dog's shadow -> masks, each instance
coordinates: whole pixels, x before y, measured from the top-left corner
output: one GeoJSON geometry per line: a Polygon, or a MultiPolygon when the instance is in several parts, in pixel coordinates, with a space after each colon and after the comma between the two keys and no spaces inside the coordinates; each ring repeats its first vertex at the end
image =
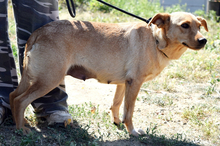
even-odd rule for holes
{"type": "Polygon", "coordinates": [[[110,141],[107,140],[103,141],[103,139],[99,137],[95,137],[90,135],[88,131],[88,129],[91,127],[87,126],[80,126],[76,120],[74,120],[72,126],[68,126],[65,128],[61,125],[57,124],[51,127],[48,127],[47,124],[40,124],[38,125],[41,130],[42,135],[44,135],[48,138],[43,139],[46,141],[51,141],[51,142],[55,139],[59,140],[58,139],[62,140],[58,144],[65,145],[73,144],[80,145],[99,145],[104,146],[102,145],[113,146],[135,145],[142,146],[146,145],[151,146],[158,146],[171,145],[186,146],[184,145],[191,146],[199,146],[198,144],[194,143],[182,138],[181,135],[175,137],[167,138],[163,135],[163,136],[158,135],[149,133],[148,135],[142,136],[137,137],[131,136],[125,139],[121,139],[110,141]]]}
{"type": "Polygon", "coordinates": [[[84,127],[80,126],[76,120],[73,120],[73,124],[71,125],[64,126],[64,124],[57,124],[49,126],[47,122],[38,124],[34,127],[31,128],[32,131],[35,131],[42,136],[41,139],[42,140],[47,143],[55,143],[61,145],[71,145],[75,144],[86,145],[90,142],[92,142],[96,139],[88,133],[88,130],[85,125],[84,127]]]}
{"type": "Polygon", "coordinates": [[[14,145],[49,145],[53,144],[57,145],[105,145],[109,146],[128,145],[137,145],[141,146],[143,145],[154,146],[177,145],[199,146],[200,145],[188,141],[184,139],[179,136],[175,137],[167,138],[164,136],[153,134],[149,134],[144,136],[136,137],[131,136],[125,139],[121,139],[110,141],[104,141],[98,137],[93,136],[88,132],[89,126],[80,126],[76,120],[73,120],[73,125],[64,127],[64,125],[56,124],[52,126],[48,126],[48,122],[36,122],[36,126],[27,125],[27,127],[31,129],[32,133],[28,135],[24,136],[21,131],[15,131],[15,125],[13,122],[12,118],[9,118],[4,124],[0,126],[0,143],[11,143],[14,145]]]}
{"type": "Polygon", "coordinates": [[[48,145],[63,145],[61,146],[70,145],[91,145],[88,143],[90,143],[94,142],[96,138],[92,137],[88,132],[88,130],[85,125],[84,127],[83,127],[79,125],[77,121],[73,120],[73,124],[70,126],[71,125],[64,126],[64,124],[55,124],[50,126],[49,127],[47,122],[41,122],[43,121],[38,122],[38,120],[34,121],[31,121],[34,123],[28,122],[30,123],[25,126],[31,129],[31,133],[27,135],[23,135],[23,134],[22,130],[16,130],[12,117],[8,117],[0,127],[0,145],[2,144],[6,144],[11,143],[8,145],[43,145],[41,146],[48,145]]]}

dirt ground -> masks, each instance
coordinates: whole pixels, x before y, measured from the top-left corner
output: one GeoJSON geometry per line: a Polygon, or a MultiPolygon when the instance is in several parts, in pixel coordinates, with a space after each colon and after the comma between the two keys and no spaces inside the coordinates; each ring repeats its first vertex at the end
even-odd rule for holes
{"type": "MultiPolygon", "coordinates": [[[[200,87],[205,85],[194,84],[190,85],[190,84],[186,86],[176,85],[176,92],[153,91],[143,88],[140,90],[135,106],[133,120],[135,128],[142,128],[145,132],[148,128],[156,125],[156,130],[159,135],[164,135],[168,139],[179,132],[182,136],[192,142],[194,146],[202,145],[207,146],[215,146],[210,139],[203,137],[201,130],[197,127],[193,126],[190,122],[182,118],[182,113],[184,109],[191,107],[197,104],[208,103],[219,105],[220,101],[215,99],[216,103],[213,103],[213,99],[201,99],[200,97],[202,93],[199,92],[200,87]],[[172,97],[172,100],[164,101],[167,103],[159,103],[161,97],[172,97]],[[165,104],[165,106],[158,106],[158,104],[165,104]],[[148,94],[147,93],[143,90],[147,90],[148,94]]],[[[83,81],[67,76],[65,79],[66,86],[66,90],[69,96],[68,101],[68,105],[80,105],[86,103],[84,102],[91,103],[95,106],[99,106],[99,113],[106,112],[111,116],[110,108],[112,103],[116,87],[115,85],[102,84],[93,79],[83,81]]],[[[44,139],[34,138],[41,142],[41,145],[45,145],[42,142],[46,142],[48,146],[49,145],[59,145],[56,136],[60,136],[60,134],[52,134],[55,133],[63,133],[63,138],[69,135],[69,136],[73,137],[76,132],[83,129],[78,125],[78,121],[75,121],[76,125],[77,125],[75,129],[67,129],[51,128],[44,124],[31,126],[32,131],[39,132],[39,134],[44,137],[44,139]]],[[[21,138],[25,143],[25,140],[35,139],[33,138],[27,137],[27,139],[21,135],[15,132],[15,125],[10,125],[8,126],[0,126],[0,146],[5,144],[1,144],[1,142],[7,143],[9,145],[13,145],[17,144],[16,142],[20,143],[21,138]]],[[[108,139],[104,139],[101,145],[111,146],[115,145],[138,145],[136,146],[147,145],[140,141],[133,138],[121,138],[117,136],[117,134],[110,131],[112,137],[108,139]]],[[[97,126],[93,126],[85,133],[93,133],[90,131],[97,131],[97,126]]],[[[216,121],[220,121],[220,117],[219,112],[216,116],[216,121]]],[[[123,113],[123,102],[120,111],[121,118],[123,113]]],[[[185,145],[183,142],[179,142],[179,145],[185,145]]],[[[219,86],[217,90],[220,90],[219,86]]],[[[31,115],[35,115],[32,112],[31,115]]],[[[186,145],[189,145],[187,142],[186,145]]],[[[30,115],[27,117],[31,117],[30,115]]]]}
{"type": "MultiPolygon", "coordinates": [[[[204,145],[211,145],[212,142],[207,139],[202,138],[201,130],[199,130],[191,125],[190,122],[182,118],[182,114],[183,110],[187,108],[192,107],[197,104],[212,102],[211,99],[201,100],[201,94],[199,88],[205,85],[190,85],[182,87],[178,84],[176,93],[160,92],[156,92],[152,91],[148,92],[150,97],[149,102],[142,100],[146,96],[146,92],[140,91],[138,96],[139,100],[136,101],[133,119],[134,125],[136,128],[140,128],[145,131],[153,123],[157,123],[157,128],[161,134],[166,136],[173,135],[179,133],[185,135],[187,139],[194,142],[195,144],[204,145]],[[172,96],[173,98],[171,106],[159,106],[156,104],[152,104],[151,100],[155,100],[155,97],[163,96],[165,95],[172,96]],[[196,92],[191,92],[193,88],[196,92]]],[[[94,80],[89,80],[83,81],[71,78],[72,77],[66,77],[66,87],[68,95],[69,95],[68,104],[81,104],[85,102],[90,102],[94,105],[99,105],[101,110],[109,111],[110,107],[112,103],[116,87],[116,85],[101,84],[94,80]]],[[[123,113],[123,102],[120,111],[121,116],[123,113]]],[[[220,116],[216,115],[217,118],[220,118],[220,116]]],[[[219,104],[219,100],[218,102],[215,104],[219,104]]]]}
{"type": "Polygon", "coordinates": [[[100,109],[109,109],[113,100],[114,95],[116,87],[116,85],[103,84],[99,83],[94,79],[92,79],[84,81],[72,78],[73,77],[67,76],[65,80],[66,88],[66,92],[67,92],[69,97],[68,99],[68,103],[69,105],[76,104],[81,104],[87,102],[91,102],[96,105],[100,105],[100,109]]]}

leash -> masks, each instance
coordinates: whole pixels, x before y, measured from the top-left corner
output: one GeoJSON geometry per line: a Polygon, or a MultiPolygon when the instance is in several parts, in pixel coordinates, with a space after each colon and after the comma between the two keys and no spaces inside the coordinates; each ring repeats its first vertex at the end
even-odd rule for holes
{"type": "Polygon", "coordinates": [[[149,23],[151,19],[150,17],[148,20],[133,14],[124,10],[114,6],[108,3],[101,0],[96,0],[108,6],[113,8],[126,14],[141,20],[147,23],[149,23]]]}
{"type": "MultiPolygon", "coordinates": [[[[148,22],[152,19],[150,17],[148,20],[133,14],[117,7],[110,4],[101,0],[97,0],[97,1],[106,5],[113,8],[126,14],[141,20],[147,23],[150,23],[148,22]]],[[[76,16],[75,7],[73,0],[66,0],[68,10],[70,15],[74,18],[76,16]]]]}
{"type": "Polygon", "coordinates": [[[76,15],[75,10],[75,6],[73,0],[66,0],[68,10],[70,15],[74,18],[76,15]]]}

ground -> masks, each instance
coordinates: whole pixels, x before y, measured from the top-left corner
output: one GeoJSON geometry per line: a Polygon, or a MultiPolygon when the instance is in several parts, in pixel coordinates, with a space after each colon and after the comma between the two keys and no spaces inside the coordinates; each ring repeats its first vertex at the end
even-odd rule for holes
{"type": "MultiPolygon", "coordinates": [[[[108,120],[111,118],[111,113],[110,109],[113,99],[116,87],[115,85],[102,84],[93,79],[83,81],[67,76],[65,80],[66,84],[66,89],[69,96],[68,101],[70,112],[73,116],[74,122],[73,128],[52,127],[48,127],[46,123],[42,123],[42,121],[36,121],[30,107],[26,112],[26,116],[30,122],[30,124],[33,134],[28,136],[23,136],[21,131],[15,131],[15,127],[10,119],[0,126],[0,145],[14,145],[18,144],[23,145],[66,145],[83,144],[87,143],[89,145],[110,145],[108,146],[117,145],[191,145],[195,146],[200,145],[214,145],[212,140],[203,136],[202,129],[197,126],[193,125],[193,121],[183,118],[184,109],[194,109],[198,108],[196,105],[208,102],[213,102],[212,99],[201,99],[201,93],[197,92],[201,85],[200,84],[196,84],[185,86],[177,85],[175,92],[156,91],[148,89],[143,86],[140,91],[136,102],[133,120],[135,127],[140,128],[149,133],[149,135],[145,137],[139,138],[130,137],[126,130],[117,130],[113,124],[112,120],[108,120]],[[194,87],[195,92],[192,91],[192,87],[194,87]]],[[[219,113],[217,111],[216,120],[220,122],[219,113]]],[[[123,111],[123,103],[120,110],[121,118],[123,111]]],[[[220,99],[216,99],[216,104],[218,105],[220,99]]],[[[219,123],[214,123],[219,127],[219,123]]],[[[199,116],[198,112],[196,116],[199,116]]],[[[204,108],[200,106],[199,108],[204,108]]]]}
{"type": "MultiPolygon", "coordinates": [[[[189,138],[197,143],[205,145],[209,145],[210,143],[209,139],[205,139],[201,140],[201,129],[193,127],[190,121],[182,117],[184,109],[191,108],[198,104],[200,105],[205,104],[209,102],[211,103],[213,99],[205,99],[205,100],[201,98],[203,92],[199,89],[205,86],[200,84],[190,84],[190,82],[187,86],[181,85],[176,85],[176,93],[171,92],[157,91],[149,90],[143,87],[142,87],[140,91],[136,102],[133,120],[136,127],[146,130],[151,124],[156,123],[157,127],[161,133],[168,135],[172,135],[177,133],[182,134],[189,138]],[[169,98],[160,101],[161,96],[169,98]],[[151,104],[156,102],[158,104],[151,104]],[[192,88],[194,88],[194,93],[192,88]]],[[[66,77],[67,91],[70,97],[68,101],[69,104],[81,104],[85,102],[91,102],[92,105],[99,106],[101,111],[106,111],[110,112],[110,108],[112,103],[116,87],[116,85],[101,84],[94,80],[81,81],[70,77],[66,77]]],[[[123,103],[120,110],[121,116],[123,112],[123,103]]],[[[219,115],[216,115],[218,122],[220,119],[219,115]]],[[[218,106],[219,100],[216,103],[218,106]]],[[[218,94],[216,98],[218,100],[218,94]]]]}

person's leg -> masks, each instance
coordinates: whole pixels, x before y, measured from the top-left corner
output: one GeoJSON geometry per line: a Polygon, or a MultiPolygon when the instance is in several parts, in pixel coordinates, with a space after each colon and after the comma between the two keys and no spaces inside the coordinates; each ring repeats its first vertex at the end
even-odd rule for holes
{"type": "Polygon", "coordinates": [[[0,124],[2,123],[5,117],[11,115],[10,111],[9,98],[9,94],[17,87],[18,83],[17,75],[16,71],[15,62],[13,56],[12,50],[10,44],[8,33],[8,16],[7,12],[8,0],[2,0],[4,1],[0,1],[0,23],[1,21],[0,30],[0,76],[0,124]]]}
{"type": "MultiPolygon", "coordinates": [[[[17,25],[17,36],[19,55],[19,59],[20,69],[22,73],[23,56],[25,47],[25,44],[32,32],[38,28],[52,21],[57,20],[59,19],[58,6],[58,1],[56,0],[34,0],[36,1],[28,0],[11,0],[13,1],[13,5],[16,23],[17,25]]],[[[50,116],[49,120],[51,120],[51,116],[55,115],[56,118],[57,116],[57,112],[61,117],[54,121],[55,122],[62,122],[67,119],[67,118],[71,118],[70,114],[68,113],[67,100],[67,95],[64,90],[61,90],[61,89],[57,87],[46,95],[45,96],[38,99],[31,104],[34,108],[37,116],[40,117],[50,116]],[[65,119],[62,121],[62,117],[63,118],[65,119]]],[[[52,121],[54,120],[53,118],[52,121]]]]}

